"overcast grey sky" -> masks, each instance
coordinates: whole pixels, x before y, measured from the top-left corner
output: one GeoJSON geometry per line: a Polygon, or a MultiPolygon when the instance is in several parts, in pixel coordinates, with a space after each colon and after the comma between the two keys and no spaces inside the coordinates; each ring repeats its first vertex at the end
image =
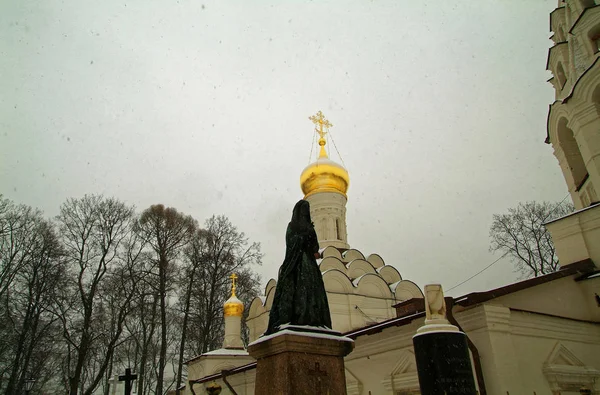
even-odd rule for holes
{"type": "MultiPolygon", "coordinates": [[[[493,215],[526,200],[562,200],[568,192],[550,146],[544,144],[547,110],[554,97],[545,68],[549,33],[547,20],[557,1],[332,1],[328,2],[280,1],[33,1],[0,0],[0,192],[14,201],[38,207],[54,217],[64,199],[94,193],[118,197],[141,210],[156,202],[171,206],[202,221],[214,214],[225,214],[254,241],[261,241],[265,258],[260,271],[264,282],[276,275],[284,253],[284,233],[294,203],[302,197],[298,175],[308,163],[313,126],[307,118],[321,109],[335,127],[331,130],[351,178],[347,209],[349,244],[366,254],[377,252],[406,278],[420,285],[439,281],[448,289],[492,262],[497,256],[488,252],[488,232],[493,215]]],[[[508,263],[501,262],[454,291],[454,295],[501,286],[518,278],[508,263]]]]}

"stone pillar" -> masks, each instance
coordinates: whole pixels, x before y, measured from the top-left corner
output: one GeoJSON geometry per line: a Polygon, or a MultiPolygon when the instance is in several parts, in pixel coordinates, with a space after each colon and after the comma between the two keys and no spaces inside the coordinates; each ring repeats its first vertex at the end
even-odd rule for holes
{"type": "Polygon", "coordinates": [[[425,325],[417,330],[417,334],[413,338],[421,395],[477,395],[470,356],[466,340],[466,335],[448,322],[446,318],[446,308],[441,285],[434,284],[425,286],[425,294],[426,316],[425,325]]]}
{"type": "Polygon", "coordinates": [[[354,346],[353,340],[342,336],[336,331],[303,332],[285,329],[271,335],[263,337],[250,344],[248,348],[249,354],[257,360],[257,366],[255,390],[256,395],[270,394],[285,395],[347,395],[344,364],[344,357],[350,353],[354,346]]]}

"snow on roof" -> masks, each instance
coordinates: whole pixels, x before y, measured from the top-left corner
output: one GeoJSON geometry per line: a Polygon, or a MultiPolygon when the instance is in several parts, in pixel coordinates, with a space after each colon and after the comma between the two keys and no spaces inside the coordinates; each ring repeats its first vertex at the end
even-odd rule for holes
{"type": "Polygon", "coordinates": [[[240,304],[244,304],[235,296],[231,296],[225,303],[226,304],[233,303],[240,304]]]}
{"type": "Polygon", "coordinates": [[[364,274],[358,277],[354,280],[353,279],[352,284],[356,287],[357,287],[360,280],[361,279],[367,274],[369,274],[367,273],[365,274],[364,274]]]}
{"type": "Polygon", "coordinates": [[[236,355],[241,355],[245,356],[249,355],[247,351],[244,349],[230,349],[223,348],[215,350],[202,354],[202,356],[216,356],[225,355],[229,356],[236,355]]]}
{"type": "Polygon", "coordinates": [[[586,207],[580,209],[559,217],[551,219],[544,223],[544,225],[550,224],[554,222],[556,222],[567,217],[569,217],[580,213],[584,211],[590,210],[597,207],[597,206],[600,207],[600,203],[596,203],[586,207]]]}

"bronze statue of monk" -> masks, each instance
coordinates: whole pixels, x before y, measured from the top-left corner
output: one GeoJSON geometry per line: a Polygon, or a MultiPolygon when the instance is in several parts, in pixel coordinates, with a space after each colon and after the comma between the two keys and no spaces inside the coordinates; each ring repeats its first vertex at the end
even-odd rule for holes
{"type": "Polygon", "coordinates": [[[276,332],[285,324],[331,328],[331,318],[327,298],[321,273],[316,260],[319,256],[319,246],[317,236],[311,219],[309,202],[301,199],[294,207],[291,221],[288,225],[286,233],[286,253],[284,261],[279,270],[278,279],[274,299],[269,318],[269,324],[265,335],[276,332]]]}

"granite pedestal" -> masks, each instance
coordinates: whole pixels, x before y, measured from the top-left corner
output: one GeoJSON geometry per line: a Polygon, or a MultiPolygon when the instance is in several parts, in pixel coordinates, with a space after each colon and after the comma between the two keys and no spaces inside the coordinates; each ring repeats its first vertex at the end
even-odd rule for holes
{"type": "Polygon", "coordinates": [[[257,359],[257,368],[255,390],[255,395],[346,395],[346,388],[344,361],[344,356],[348,355],[354,347],[354,342],[350,339],[342,336],[335,332],[305,332],[287,329],[259,339],[249,345],[248,351],[251,356],[257,359]]]}

